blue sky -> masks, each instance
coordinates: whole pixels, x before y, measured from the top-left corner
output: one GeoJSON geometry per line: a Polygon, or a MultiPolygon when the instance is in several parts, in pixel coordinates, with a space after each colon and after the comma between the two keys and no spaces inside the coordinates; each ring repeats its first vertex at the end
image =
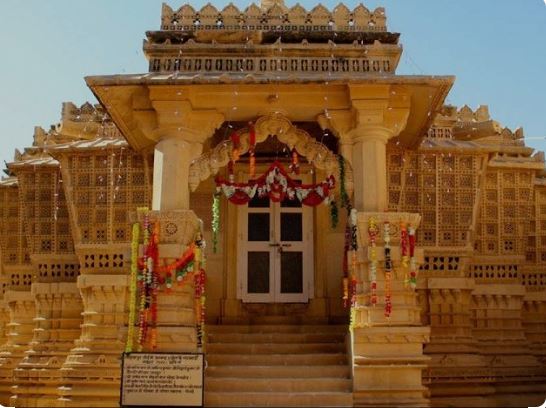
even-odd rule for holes
{"type": "MultiPolygon", "coordinates": [[[[147,72],[147,65],[141,49],[145,31],[160,28],[161,0],[95,0],[91,1],[59,0],[0,0],[0,160],[11,161],[15,147],[21,148],[32,143],[33,126],[38,125],[46,128],[59,120],[62,101],[72,101],[79,104],[94,99],[82,78],[87,75],[147,72]]],[[[398,70],[399,74],[455,75],[457,79],[447,101],[458,106],[467,104],[474,108],[481,104],[488,104],[493,118],[512,129],[523,125],[529,145],[546,151],[546,6],[543,0],[370,0],[363,3],[369,8],[386,7],[389,31],[400,32],[405,51],[398,70]]],[[[300,3],[310,9],[316,3],[306,0],[300,3]]],[[[332,9],[338,1],[324,1],[324,5],[332,9]]],[[[238,7],[245,8],[250,2],[234,1],[238,7]]],[[[166,1],[176,9],[184,2],[166,1]]],[[[201,7],[205,1],[193,1],[194,7],[201,7]]],[[[216,7],[223,8],[228,2],[215,2],[216,7]]],[[[354,7],[357,2],[346,2],[349,7],[354,7]]],[[[295,2],[286,2],[291,7],[295,2]]]]}

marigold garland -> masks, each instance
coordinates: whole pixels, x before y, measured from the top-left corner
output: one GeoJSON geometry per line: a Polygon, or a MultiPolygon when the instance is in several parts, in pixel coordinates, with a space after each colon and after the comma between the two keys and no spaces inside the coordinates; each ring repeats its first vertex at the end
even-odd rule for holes
{"type": "Polygon", "coordinates": [[[368,221],[368,230],[369,252],[369,277],[371,284],[371,291],[370,302],[374,307],[377,303],[377,270],[378,264],[377,255],[377,251],[376,247],[378,230],[377,221],[375,217],[370,217],[368,221]]]}
{"type": "Polygon", "coordinates": [[[255,153],[256,139],[256,135],[254,127],[252,123],[249,123],[249,176],[250,178],[254,178],[256,174],[256,164],[255,153]]]}
{"type": "Polygon", "coordinates": [[[332,174],[325,180],[319,183],[306,185],[299,183],[291,178],[280,162],[274,161],[266,172],[256,179],[251,180],[247,183],[234,183],[230,170],[230,180],[226,181],[220,177],[216,177],[217,192],[222,193],[227,197],[230,202],[239,205],[245,205],[257,194],[259,198],[267,196],[274,202],[281,202],[286,198],[290,200],[300,200],[304,205],[311,206],[316,206],[326,201],[335,186],[335,179],[332,174]]]}
{"type": "Polygon", "coordinates": [[[392,275],[393,267],[391,257],[390,234],[390,224],[387,220],[384,224],[383,234],[385,265],[384,263],[385,273],[385,309],[384,313],[386,318],[390,318],[392,311],[392,290],[391,286],[392,282],[392,275]]]}
{"type": "Polygon", "coordinates": [[[128,331],[125,352],[129,353],[132,352],[133,347],[134,331],[136,320],[137,283],[138,273],[138,250],[140,234],[140,223],[136,222],[132,227],[131,256],[131,271],[129,293],[130,293],[129,304],[128,331]]]}
{"type": "Polygon", "coordinates": [[[417,262],[415,254],[415,245],[416,243],[415,228],[411,226],[408,227],[409,243],[409,248],[410,276],[409,283],[411,288],[415,290],[417,283],[417,262]]]}
{"type": "Polygon", "coordinates": [[[409,283],[408,274],[409,259],[408,252],[408,248],[409,244],[408,235],[406,224],[403,220],[400,223],[400,236],[401,258],[401,266],[404,271],[404,286],[407,287],[409,283]]]}
{"type": "Polygon", "coordinates": [[[338,155],[339,174],[340,190],[341,208],[347,208],[349,212],[350,202],[349,197],[345,185],[345,160],[342,155],[338,155]]]}
{"type": "Polygon", "coordinates": [[[198,344],[200,348],[204,347],[205,299],[205,256],[204,252],[206,244],[200,232],[195,240],[177,260],[168,265],[159,266],[159,222],[151,224],[147,211],[143,217],[143,236],[144,244],[142,257],[138,258],[139,246],[140,225],[136,222],[133,226],[131,266],[131,276],[128,337],[126,347],[126,352],[131,352],[133,348],[134,329],[138,305],[138,351],[142,351],[146,344],[151,350],[157,350],[158,329],[157,325],[158,309],[158,299],[164,283],[163,291],[168,294],[172,291],[174,275],[180,287],[189,282],[194,282],[194,290],[196,321],[196,328],[198,336],[198,344]],[[153,227],[150,235],[150,227],[153,227]]]}
{"type": "Polygon", "coordinates": [[[213,253],[217,252],[218,239],[218,235],[220,227],[220,193],[216,193],[213,195],[212,214],[212,233],[213,253]]]}
{"type": "Polygon", "coordinates": [[[339,222],[339,212],[335,198],[332,195],[329,200],[331,228],[334,229],[336,228],[339,222]]]}

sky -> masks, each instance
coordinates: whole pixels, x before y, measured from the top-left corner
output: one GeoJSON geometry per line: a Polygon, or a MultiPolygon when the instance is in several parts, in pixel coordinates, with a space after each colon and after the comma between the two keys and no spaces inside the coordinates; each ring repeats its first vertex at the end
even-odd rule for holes
{"type": "MultiPolygon", "coordinates": [[[[145,30],[160,29],[161,0],[24,0],[0,0],[0,161],[12,161],[14,149],[31,145],[34,125],[46,128],[59,121],[62,101],[71,101],[79,105],[86,101],[96,102],[85,84],[84,77],[90,75],[125,74],[147,72],[147,63],[142,51],[145,30]]],[[[368,0],[363,3],[367,8],[386,7],[388,31],[400,33],[404,51],[397,73],[408,75],[455,75],[457,79],[446,102],[459,106],[467,104],[474,109],[481,104],[488,104],[493,119],[512,129],[523,126],[528,139],[527,145],[546,151],[546,0],[368,0]]],[[[322,3],[331,10],[339,2],[328,0],[322,3]]],[[[168,0],[168,4],[177,9],[185,2],[168,0]]],[[[299,3],[310,10],[316,3],[308,0],[299,3]]],[[[250,2],[237,0],[233,4],[244,9],[250,2]]],[[[206,1],[191,1],[194,8],[200,8],[206,1]]],[[[212,3],[220,10],[228,3],[224,1],[212,3]]],[[[352,10],[357,2],[345,2],[352,10]]],[[[290,8],[296,2],[286,1],[290,8]]]]}

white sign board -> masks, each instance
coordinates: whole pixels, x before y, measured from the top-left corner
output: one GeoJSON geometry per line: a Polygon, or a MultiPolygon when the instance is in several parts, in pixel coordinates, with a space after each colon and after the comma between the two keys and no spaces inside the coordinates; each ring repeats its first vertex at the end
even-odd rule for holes
{"type": "Polygon", "coordinates": [[[203,406],[204,384],[204,354],[192,353],[124,353],[122,357],[121,406],[191,406],[195,407],[203,406]]]}

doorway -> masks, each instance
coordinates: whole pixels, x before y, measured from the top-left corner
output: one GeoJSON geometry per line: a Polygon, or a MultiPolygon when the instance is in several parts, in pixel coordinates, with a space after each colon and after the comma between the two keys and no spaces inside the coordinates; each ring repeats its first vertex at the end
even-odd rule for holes
{"type": "MultiPolygon", "coordinates": [[[[256,195],[249,203],[238,207],[238,248],[237,252],[238,286],[238,298],[247,303],[307,303],[313,296],[313,208],[304,205],[298,200],[284,200],[276,203],[266,196],[261,198],[256,195]]],[[[300,181],[306,183],[307,176],[302,176],[300,181]]]]}

